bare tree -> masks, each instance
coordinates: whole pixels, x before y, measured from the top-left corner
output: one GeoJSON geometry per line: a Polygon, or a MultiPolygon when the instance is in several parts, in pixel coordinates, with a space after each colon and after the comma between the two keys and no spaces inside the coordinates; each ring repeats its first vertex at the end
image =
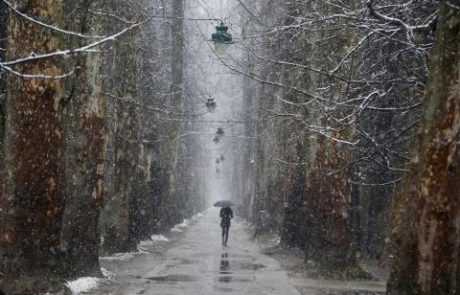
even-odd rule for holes
{"type": "Polygon", "coordinates": [[[459,213],[459,191],[458,193],[460,155],[459,150],[460,103],[459,94],[459,56],[460,8],[451,1],[442,1],[435,45],[431,59],[426,101],[424,105],[423,119],[416,156],[412,164],[409,178],[400,191],[394,211],[393,241],[396,246],[393,250],[394,264],[391,278],[388,287],[388,294],[453,294],[459,292],[460,281],[459,260],[459,243],[460,233],[458,225],[459,213]]]}

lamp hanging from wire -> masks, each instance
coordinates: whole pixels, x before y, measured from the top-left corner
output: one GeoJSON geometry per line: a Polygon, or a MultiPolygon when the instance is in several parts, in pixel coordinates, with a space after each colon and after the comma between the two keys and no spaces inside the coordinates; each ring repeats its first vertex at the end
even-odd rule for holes
{"type": "Polygon", "coordinates": [[[212,34],[212,36],[211,41],[214,42],[215,48],[218,54],[224,54],[228,49],[229,44],[234,44],[232,36],[228,31],[229,26],[226,26],[222,21],[219,25],[214,28],[216,28],[216,32],[212,34]]]}

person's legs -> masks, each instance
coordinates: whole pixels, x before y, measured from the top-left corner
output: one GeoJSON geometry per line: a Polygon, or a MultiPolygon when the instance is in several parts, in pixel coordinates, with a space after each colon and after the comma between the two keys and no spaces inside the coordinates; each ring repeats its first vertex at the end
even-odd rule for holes
{"type": "Polygon", "coordinates": [[[228,245],[227,244],[229,233],[229,227],[225,227],[224,230],[225,234],[224,235],[224,245],[228,245]]]}
{"type": "Polygon", "coordinates": [[[222,227],[222,245],[225,245],[225,234],[226,230],[224,229],[227,227],[223,226],[222,227]]]}

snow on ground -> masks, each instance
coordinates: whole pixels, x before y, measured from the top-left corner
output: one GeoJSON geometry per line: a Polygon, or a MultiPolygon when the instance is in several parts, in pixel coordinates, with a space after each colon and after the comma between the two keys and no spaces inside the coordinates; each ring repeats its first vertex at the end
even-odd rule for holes
{"type": "Polygon", "coordinates": [[[178,227],[177,228],[176,226],[172,228],[171,231],[172,232],[182,233],[184,231],[178,227]]]}
{"type": "Polygon", "coordinates": [[[189,226],[190,224],[189,220],[185,219],[184,219],[182,223],[175,225],[171,230],[171,232],[183,232],[183,228],[185,228],[189,226]]]}
{"type": "Polygon", "coordinates": [[[202,213],[199,213],[195,215],[190,219],[195,220],[204,216],[202,213]]]}
{"type": "Polygon", "coordinates": [[[176,224],[172,229],[171,227],[171,232],[183,232],[183,229],[189,227],[190,225],[190,221],[195,221],[200,218],[204,216],[202,213],[199,213],[190,218],[190,220],[186,219],[184,219],[182,223],[178,224],[176,224]]]}
{"type": "Polygon", "coordinates": [[[149,248],[156,245],[160,243],[168,242],[169,240],[169,239],[162,235],[153,235],[149,238],[151,239],[145,240],[140,242],[137,247],[140,253],[145,252],[149,248]]]}
{"type": "Polygon", "coordinates": [[[101,271],[105,279],[109,281],[114,281],[116,277],[117,276],[113,273],[104,268],[101,268],[101,271]]]}
{"type": "Polygon", "coordinates": [[[73,281],[66,282],[66,286],[71,290],[72,294],[80,294],[84,292],[87,292],[97,287],[97,286],[102,279],[93,277],[83,277],[77,279],[73,281]]]}
{"type": "MultiPolygon", "coordinates": [[[[121,261],[130,259],[139,254],[148,253],[149,248],[158,244],[167,242],[170,240],[166,236],[160,234],[156,235],[152,235],[148,240],[141,241],[137,246],[138,252],[117,253],[111,256],[103,257],[100,258],[109,261],[116,261],[121,260],[121,261]]],[[[172,232],[183,233],[184,229],[190,226],[192,221],[196,221],[204,216],[201,212],[188,219],[184,219],[181,223],[177,224],[169,230],[172,232]]]]}
{"type": "Polygon", "coordinates": [[[125,253],[116,253],[111,256],[100,257],[100,259],[109,260],[127,260],[132,258],[139,253],[135,252],[127,252],[125,253]]]}
{"type": "Polygon", "coordinates": [[[88,292],[97,287],[101,282],[105,280],[108,281],[115,281],[115,279],[116,275],[113,273],[104,268],[101,268],[101,271],[104,277],[105,278],[89,277],[82,277],[72,281],[67,282],[66,285],[74,295],[83,293],[88,292]]]}
{"type": "Polygon", "coordinates": [[[152,241],[155,242],[167,242],[170,240],[163,235],[152,235],[151,238],[152,241]]]}

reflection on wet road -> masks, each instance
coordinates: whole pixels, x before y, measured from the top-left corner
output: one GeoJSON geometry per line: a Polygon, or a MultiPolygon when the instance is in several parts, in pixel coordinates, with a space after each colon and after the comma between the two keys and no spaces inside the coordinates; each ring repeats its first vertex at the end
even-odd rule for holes
{"type": "Polygon", "coordinates": [[[204,294],[246,294],[257,295],[264,294],[283,295],[300,294],[288,282],[287,276],[276,261],[260,253],[258,248],[251,239],[246,227],[241,221],[233,220],[227,248],[221,245],[221,234],[219,224],[218,209],[211,209],[198,222],[189,228],[177,244],[168,250],[162,262],[156,265],[151,265],[150,270],[142,275],[137,276],[109,294],[160,294],[164,295],[181,294],[199,295],[204,294]]]}

